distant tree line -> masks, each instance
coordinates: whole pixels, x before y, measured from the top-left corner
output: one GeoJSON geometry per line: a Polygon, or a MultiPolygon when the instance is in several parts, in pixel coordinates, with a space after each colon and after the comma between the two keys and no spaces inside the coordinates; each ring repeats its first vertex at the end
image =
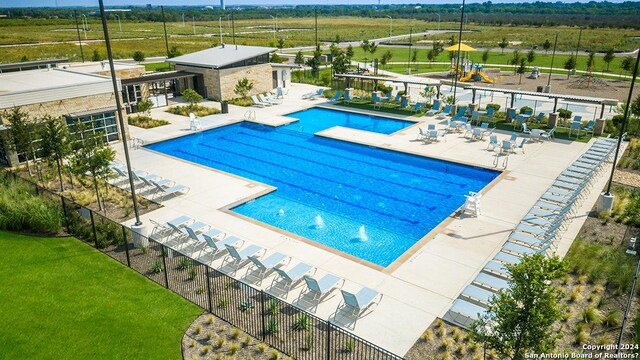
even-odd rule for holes
{"type": "MultiPolygon", "coordinates": [[[[539,2],[523,3],[494,3],[489,1],[482,3],[467,4],[465,10],[469,22],[488,25],[571,26],[579,25],[595,28],[603,27],[640,29],[640,2],[632,1],[617,3],[592,1],[588,3],[539,2]]],[[[440,13],[440,21],[459,21],[460,5],[454,3],[441,5],[430,4],[420,5],[392,5],[374,6],[352,5],[318,6],[317,11],[319,16],[327,17],[342,16],[410,18],[437,21],[440,13]]],[[[236,19],[263,19],[275,15],[282,17],[314,17],[315,6],[307,5],[265,8],[252,6],[234,7],[236,19]]],[[[8,18],[0,20],[0,28],[4,24],[12,24],[12,19],[20,18],[61,19],[71,19],[74,8],[0,8],[0,14],[7,14],[8,18]]],[[[212,21],[231,13],[231,8],[224,11],[216,7],[204,10],[200,7],[165,7],[165,19],[170,22],[181,21],[183,15],[189,19],[194,18],[198,21],[212,21]]],[[[160,7],[127,7],[132,11],[119,13],[122,19],[145,21],[162,21],[160,7]]],[[[98,16],[97,9],[89,8],[76,8],[81,13],[98,16]]]]}

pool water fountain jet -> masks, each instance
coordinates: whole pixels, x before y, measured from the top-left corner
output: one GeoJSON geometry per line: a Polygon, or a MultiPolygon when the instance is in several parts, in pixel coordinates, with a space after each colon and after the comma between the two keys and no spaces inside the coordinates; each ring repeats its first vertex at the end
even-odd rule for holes
{"type": "Polygon", "coordinates": [[[285,213],[284,209],[280,208],[282,209],[279,209],[278,214],[279,216],[283,216],[285,213]]]}
{"type": "Polygon", "coordinates": [[[314,219],[315,224],[315,228],[317,229],[321,229],[325,227],[325,223],[321,215],[317,215],[314,219]]]}
{"type": "Polygon", "coordinates": [[[363,242],[369,241],[365,226],[363,225],[361,225],[359,229],[358,235],[358,239],[363,242]]]}

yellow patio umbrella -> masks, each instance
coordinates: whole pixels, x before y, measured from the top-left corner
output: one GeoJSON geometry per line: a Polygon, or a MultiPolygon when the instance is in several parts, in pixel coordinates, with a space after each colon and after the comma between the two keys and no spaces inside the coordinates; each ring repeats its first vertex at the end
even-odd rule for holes
{"type": "Polygon", "coordinates": [[[444,49],[447,51],[458,51],[458,46],[460,45],[460,49],[459,50],[462,52],[476,51],[476,49],[475,49],[470,46],[463,43],[458,44],[455,44],[444,49]]]}

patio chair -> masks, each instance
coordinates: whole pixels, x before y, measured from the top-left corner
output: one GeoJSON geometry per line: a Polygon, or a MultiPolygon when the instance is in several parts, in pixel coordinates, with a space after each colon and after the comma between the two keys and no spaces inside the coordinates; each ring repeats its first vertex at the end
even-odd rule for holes
{"type": "Polygon", "coordinates": [[[310,100],[314,100],[319,98],[323,96],[324,89],[321,88],[313,95],[308,98],[310,100]]]}
{"type": "Polygon", "coordinates": [[[312,301],[320,302],[330,293],[334,290],[339,288],[341,289],[345,282],[344,279],[332,274],[328,273],[319,279],[315,279],[314,277],[307,275],[303,276],[308,290],[302,293],[307,293],[312,294],[312,301]]]}
{"type": "Polygon", "coordinates": [[[532,121],[532,122],[537,123],[541,123],[543,121],[545,114],[544,112],[540,112],[532,121]]]}
{"type": "Polygon", "coordinates": [[[494,107],[488,107],[486,110],[486,115],[487,119],[492,119],[494,115],[495,109],[494,107]]]}
{"type": "Polygon", "coordinates": [[[554,127],[549,131],[541,134],[540,137],[542,139],[550,140],[554,138],[557,127],[554,127]]]}
{"type": "Polygon", "coordinates": [[[466,287],[461,293],[460,298],[467,300],[472,303],[476,303],[484,307],[488,307],[489,302],[491,298],[496,294],[491,291],[487,290],[471,284],[466,287]]]}
{"type": "Polygon", "coordinates": [[[507,111],[507,118],[511,120],[511,121],[515,120],[517,113],[516,115],[516,110],[512,108],[508,108],[507,111]]]}
{"type": "Polygon", "coordinates": [[[527,117],[531,117],[533,114],[533,109],[527,108],[529,109],[525,109],[524,115],[527,117]]]}
{"type": "Polygon", "coordinates": [[[372,92],[371,95],[371,100],[373,103],[373,108],[376,109],[380,109],[382,102],[382,100],[377,96],[376,92],[372,92]]]}
{"type": "Polygon", "coordinates": [[[291,290],[293,286],[299,282],[304,276],[311,272],[315,273],[316,269],[312,266],[302,262],[300,262],[293,267],[289,269],[284,270],[279,268],[274,268],[274,270],[278,275],[281,280],[279,283],[277,277],[273,279],[271,286],[277,288],[280,283],[282,287],[287,292],[291,290]]]}
{"type": "Polygon", "coordinates": [[[529,135],[532,140],[536,141],[540,140],[542,133],[543,132],[539,129],[532,129],[529,135]]]}
{"type": "Polygon", "coordinates": [[[429,130],[425,139],[422,140],[425,142],[438,142],[441,135],[441,134],[439,131],[435,130],[429,130]]]}
{"type": "Polygon", "coordinates": [[[345,290],[341,289],[341,293],[343,298],[343,302],[338,309],[342,307],[346,309],[351,309],[351,314],[358,317],[368,308],[374,304],[379,304],[383,297],[383,295],[375,290],[364,286],[361,290],[354,294],[345,290]]]}
{"type": "Polygon", "coordinates": [[[513,123],[514,127],[514,131],[517,127],[522,126],[526,123],[526,118],[524,115],[518,114],[518,116],[517,114],[513,123]]]}
{"type": "Polygon", "coordinates": [[[197,116],[193,113],[189,113],[190,122],[189,129],[194,131],[199,130],[201,129],[201,125],[199,120],[197,116]]]}
{"type": "Polygon", "coordinates": [[[412,112],[417,114],[418,113],[424,108],[424,104],[419,102],[415,104],[413,110],[412,108],[412,112]]]}
{"type": "Polygon", "coordinates": [[[447,115],[448,116],[449,116],[451,111],[451,106],[452,105],[448,104],[446,106],[445,104],[444,110],[437,115],[436,118],[439,119],[445,119],[447,115]]]}
{"type": "Polygon", "coordinates": [[[322,94],[324,90],[320,88],[314,92],[306,93],[301,96],[302,99],[307,99],[313,96],[318,95],[322,95],[322,94]]]}
{"type": "Polygon", "coordinates": [[[417,128],[419,129],[419,133],[416,138],[415,140],[418,141],[418,140],[422,140],[426,139],[427,135],[427,131],[426,133],[422,128],[417,128]]]}
{"type": "Polygon", "coordinates": [[[136,177],[141,180],[144,184],[144,187],[148,187],[155,188],[154,182],[159,185],[163,187],[170,187],[174,185],[175,183],[173,180],[165,179],[153,174],[148,174],[144,176],[140,176],[138,175],[132,174],[135,180],[136,177]]]}
{"type": "Polygon", "coordinates": [[[471,123],[475,123],[477,125],[480,121],[480,115],[479,111],[475,111],[475,109],[472,113],[471,118],[471,123]]]}
{"type": "Polygon", "coordinates": [[[521,150],[524,155],[524,146],[527,140],[526,138],[523,138],[520,142],[516,147],[520,149],[521,149],[521,150]]]}
{"type": "Polygon", "coordinates": [[[593,136],[595,121],[593,120],[589,120],[591,121],[588,121],[584,128],[581,130],[585,131],[585,135],[591,133],[591,136],[593,136]]]}
{"type": "Polygon", "coordinates": [[[288,90],[285,91],[282,87],[277,87],[276,90],[276,97],[281,99],[285,98],[283,97],[288,94],[288,90]]]}
{"type": "Polygon", "coordinates": [[[462,106],[458,108],[457,113],[451,118],[454,120],[461,120],[462,118],[466,118],[465,115],[467,108],[466,106],[462,106]]]}
{"type": "Polygon", "coordinates": [[[225,258],[222,263],[221,268],[227,265],[231,265],[235,270],[239,269],[244,262],[247,261],[249,256],[255,256],[260,253],[263,253],[267,250],[256,244],[251,244],[239,250],[235,247],[228,244],[224,245],[228,252],[228,254],[225,258]]]}
{"type": "Polygon", "coordinates": [[[259,107],[259,108],[263,108],[268,105],[262,102],[254,95],[252,95],[251,98],[253,102],[252,106],[259,107]]]}
{"type": "Polygon", "coordinates": [[[403,97],[402,96],[399,107],[402,109],[409,107],[409,97],[405,97],[407,96],[403,97]]]}
{"type": "Polygon", "coordinates": [[[438,114],[441,110],[441,101],[437,100],[434,103],[432,108],[426,112],[427,117],[428,116],[432,116],[438,114]]]}
{"type": "Polygon", "coordinates": [[[490,290],[494,292],[497,292],[508,287],[509,282],[508,281],[486,273],[480,273],[473,279],[472,283],[483,288],[490,290]]]}
{"type": "Polygon", "coordinates": [[[570,139],[572,132],[576,131],[576,138],[580,136],[580,132],[582,124],[578,121],[573,121],[569,129],[569,134],[568,136],[570,139]]]}
{"type": "Polygon", "coordinates": [[[260,280],[260,284],[265,276],[271,271],[275,268],[289,263],[292,259],[290,257],[280,252],[276,252],[264,258],[260,258],[254,255],[248,256],[248,258],[252,264],[250,269],[252,276],[257,276],[260,280]]]}
{"type": "Polygon", "coordinates": [[[487,148],[488,150],[490,146],[492,151],[494,149],[497,147],[498,147],[498,142],[497,135],[490,135],[489,138],[489,143],[487,148]]]}
{"type": "Polygon", "coordinates": [[[574,115],[573,120],[572,118],[572,123],[574,122],[578,122],[582,123],[582,116],[578,115],[574,115]]]}
{"type": "Polygon", "coordinates": [[[195,220],[187,216],[181,216],[177,218],[166,222],[167,227],[171,230],[171,238],[178,237],[189,236],[185,228],[188,225],[197,223],[195,220]]]}
{"type": "Polygon", "coordinates": [[[530,136],[531,131],[528,127],[526,123],[523,123],[522,126],[522,132],[525,134],[529,134],[530,136]]]}
{"type": "Polygon", "coordinates": [[[259,101],[268,106],[276,105],[279,104],[271,101],[265,96],[261,94],[258,94],[256,95],[259,101]]]}
{"type": "Polygon", "coordinates": [[[278,105],[282,103],[282,100],[278,98],[273,94],[269,92],[268,92],[263,95],[263,97],[269,102],[275,105],[278,105]]]}
{"type": "Polygon", "coordinates": [[[227,250],[227,245],[236,248],[241,246],[244,244],[244,240],[232,235],[224,238],[220,240],[216,240],[212,237],[205,234],[203,234],[209,249],[211,249],[214,256],[217,254],[227,250]]]}
{"type": "Polygon", "coordinates": [[[465,123],[465,131],[464,136],[466,139],[467,135],[473,136],[473,129],[471,124],[467,123],[466,125],[465,123]]]}
{"type": "Polygon", "coordinates": [[[184,225],[194,221],[196,221],[187,216],[184,215],[166,222],[160,222],[150,219],[150,222],[154,225],[149,236],[150,238],[154,235],[159,235],[160,237],[164,237],[168,235],[172,235],[174,231],[174,227],[168,224],[173,224],[177,226],[184,226],[184,225]]]}
{"type": "Polygon", "coordinates": [[[160,202],[164,201],[167,196],[179,193],[185,194],[189,192],[190,188],[187,186],[181,185],[179,184],[165,187],[154,181],[150,179],[150,181],[154,186],[156,190],[154,197],[160,195],[160,202]]]}
{"type": "Polygon", "coordinates": [[[337,90],[334,95],[334,96],[327,100],[328,102],[332,102],[339,101],[339,100],[342,96],[342,92],[339,90],[337,90]]]}
{"type": "Polygon", "coordinates": [[[436,130],[436,125],[434,124],[428,124],[427,126],[427,130],[436,130]]]}
{"type": "Polygon", "coordinates": [[[472,134],[471,138],[474,140],[482,140],[486,132],[487,131],[482,128],[474,128],[472,134]]]}

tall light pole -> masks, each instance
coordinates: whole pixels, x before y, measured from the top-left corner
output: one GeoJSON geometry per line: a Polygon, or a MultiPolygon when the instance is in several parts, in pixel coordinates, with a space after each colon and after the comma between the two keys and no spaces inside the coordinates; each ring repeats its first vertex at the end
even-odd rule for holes
{"type": "Polygon", "coordinates": [[[320,48],[319,47],[318,42],[318,33],[317,16],[317,8],[314,8],[315,27],[315,41],[316,49],[320,48]]]}
{"type": "Polygon", "coordinates": [[[456,60],[456,66],[454,76],[454,83],[453,104],[457,103],[456,102],[456,97],[458,77],[459,64],[460,60],[461,45],[461,41],[463,26],[464,16],[464,12],[465,0],[463,0],[463,2],[461,8],[461,15],[458,44],[458,50],[456,60]]]}
{"type": "Polygon", "coordinates": [[[390,19],[390,26],[389,37],[392,37],[393,35],[393,19],[392,17],[387,15],[386,17],[389,19],[390,19]]]}
{"type": "Polygon", "coordinates": [[[117,17],[119,26],[119,31],[122,32],[121,22],[120,17],[118,14],[114,14],[115,17],[117,17]]]}
{"type": "Polygon", "coordinates": [[[124,152],[128,174],[131,196],[132,194],[133,207],[136,220],[135,225],[136,227],[140,227],[142,223],[140,219],[134,181],[131,175],[132,169],[128,150],[127,139],[124,126],[124,122],[122,112],[122,107],[120,101],[120,95],[117,82],[112,52],[110,42],[106,14],[104,7],[103,0],[99,0],[99,4],[103,30],[110,70],[111,77],[116,105],[116,113],[119,121],[122,143],[124,148],[124,152]]]}
{"type": "Polygon", "coordinates": [[[219,25],[220,41],[221,46],[223,43],[222,26],[222,16],[220,16],[219,19],[219,25]]]}
{"type": "Polygon", "coordinates": [[[547,87],[549,87],[552,74],[553,68],[554,59],[556,51],[558,36],[559,33],[557,32],[556,31],[554,45],[552,56],[551,63],[548,80],[547,85],[547,87]]]}
{"type": "Polygon", "coordinates": [[[73,12],[75,21],[77,34],[79,46],[80,48],[82,62],[84,63],[84,60],[83,47],[79,30],[78,18],[75,9],[73,12]]]}
{"type": "Polygon", "coordinates": [[[441,15],[438,13],[435,14],[438,16],[438,31],[440,31],[440,27],[441,15]]]}
{"type": "Polygon", "coordinates": [[[195,23],[195,18],[196,17],[192,16],[192,20],[193,32],[194,36],[196,34],[195,23]]]}
{"type": "Polygon", "coordinates": [[[83,18],[83,28],[85,39],[86,41],[87,39],[88,24],[87,19],[85,14],[81,14],[83,18]]]}
{"type": "Polygon", "coordinates": [[[169,50],[167,32],[166,25],[166,21],[164,13],[164,9],[162,5],[161,8],[161,14],[163,25],[165,41],[165,44],[167,56],[168,59],[170,57],[170,53],[169,50]]]}

